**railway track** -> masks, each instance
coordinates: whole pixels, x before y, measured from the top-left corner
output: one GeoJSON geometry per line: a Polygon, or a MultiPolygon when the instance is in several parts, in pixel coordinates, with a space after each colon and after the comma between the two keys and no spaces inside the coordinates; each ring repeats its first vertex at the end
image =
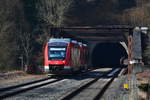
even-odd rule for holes
{"type": "MultiPolygon", "coordinates": [[[[37,80],[30,82],[20,84],[12,86],[4,87],[5,88],[0,88],[0,100],[6,98],[16,95],[20,93],[22,93],[36,88],[46,85],[50,84],[63,80],[63,79],[71,77],[72,75],[63,76],[51,75],[49,77],[42,79],[37,80]]],[[[88,70],[88,71],[81,73],[78,73],[77,76],[79,75],[80,76],[82,74],[83,75],[91,71],[92,70],[88,70]]]]}
{"type": "Polygon", "coordinates": [[[86,83],[82,85],[78,88],[72,91],[64,96],[58,99],[61,100],[99,100],[103,95],[106,90],[110,85],[113,81],[118,75],[121,70],[122,69],[116,69],[116,70],[103,74],[96,78],[92,79],[86,83]]]}
{"type": "MultiPolygon", "coordinates": [[[[104,74],[98,74],[98,78],[97,75],[97,71],[96,74],[96,79],[95,77],[90,79],[89,80],[89,81],[85,83],[77,89],[72,91],[72,92],[69,93],[59,99],[60,100],[66,100],[71,99],[76,100],[80,98],[82,100],[81,96],[84,100],[88,98],[89,100],[89,97],[88,96],[90,95],[91,100],[93,99],[94,100],[99,100],[96,98],[101,98],[101,97],[107,88],[111,83],[114,79],[117,74],[115,73],[119,73],[120,69],[119,70],[111,72],[107,72],[104,74]],[[90,91],[94,91],[92,95],[87,93],[89,93],[89,89],[90,91]],[[85,95],[87,94],[89,95],[85,97],[82,96],[84,95],[85,95]],[[105,77],[110,77],[109,79],[105,79],[105,77]]],[[[0,100],[3,99],[16,95],[20,93],[21,93],[43,86],[60,81],[66,78],[68,78],[68,76],[67,77],[51,77],[43,79],[38,80],[31,82],[18,85],[2,88],[0,88],[0,100]]],[[[86,77],[86,71],[84,74],[83,72],[82,74],[83,78],[85,73],[85,75],[86,77]]],[[[77,75],[79,78],[81,74],[79,74],[77,75]]],[[[71,79],[72,77],[73,76],[69,76],[71,79]]],[[[94,74],[92,73],[91,73],[92,75],[94,74]]]]}
{"type": "Polygon", "coordinates": [[[63,80],[65,78],[57,78],[49,77],[47,78],[41,79],[34,81],[30,82],[17,85],[7,87],[3,88],[0,88],[0,99],[2,99],[12,96],[17,95],[17,94],[25,92],[33,89],[38,88],[42,86],[50,84],[63,80]]]}

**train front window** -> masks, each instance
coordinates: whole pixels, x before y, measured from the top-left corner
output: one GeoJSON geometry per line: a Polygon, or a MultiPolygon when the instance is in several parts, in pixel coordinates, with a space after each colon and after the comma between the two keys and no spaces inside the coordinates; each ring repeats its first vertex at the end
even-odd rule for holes
{"type": "Polygon", "coordinates": [[[66,55],[66,48],[56,48],[50,47],[49,50],[49,60],[64,60],[66,55]]]}

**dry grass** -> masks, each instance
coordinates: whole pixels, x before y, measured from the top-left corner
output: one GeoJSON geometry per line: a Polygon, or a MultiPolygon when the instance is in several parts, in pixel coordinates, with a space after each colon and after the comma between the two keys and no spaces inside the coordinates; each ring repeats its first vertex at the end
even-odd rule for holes
{"type": "Polygon", "coordinates": [[[144,72],[146,73],[141,73],[137,74],[138,82],[139,90],[139,94],[138,92],[140,99],[141,100],[149,100],[150,98],[149,99],[150,91],[150,72],[144,72]]]}
{"type": "Polygon", "coordinates": [[[13,83],[20,83],[25,80],[32,79],[30,80],[34,79],[38,78],[36,79],[40,78],[43,78],[47,76],[43,74],[44,75],[36,75],[26,74],[25,72],[19,71],[12,71],[14,72],[0,73],[0,85],[3,85],[13,83]]]}

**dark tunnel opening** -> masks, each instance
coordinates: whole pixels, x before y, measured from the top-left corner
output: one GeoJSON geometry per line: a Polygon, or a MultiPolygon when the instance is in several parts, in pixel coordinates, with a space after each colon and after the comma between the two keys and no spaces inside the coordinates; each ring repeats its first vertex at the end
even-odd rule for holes
{"type": "Polygon", "coordinates": [[[124,47],[119,43],[100,43],[98,44],[97,44],[93,51],[92,56],[92,66],[96,68],[99,67],[120,67],[123,66],[119,63],[121,63],[121,59],[123,58],[127,58],[127,53],[124,47]]]}

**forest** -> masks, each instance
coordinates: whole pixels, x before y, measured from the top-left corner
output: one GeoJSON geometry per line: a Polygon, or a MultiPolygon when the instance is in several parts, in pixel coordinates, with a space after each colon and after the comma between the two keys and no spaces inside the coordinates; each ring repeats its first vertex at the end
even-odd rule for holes
{"type": "MultiPolygon", "coordinates": [[[[33,64],[38,65],[42,65],[43,61],[43,46],[49,37],[51,37],[50,28],[54,27],[69,26],[85,26],[108,25],[125,25],[142,26],[146,26],[150,27],[150,0],[10,0],[0,0],[0,72],[4,72],[12,70],[23,70],[25,65],[28,66],[33,64]]],[[[145,64],[150,64],[150,48],[149,44],[150,44],[150,34],[148,34],[149,37],[144,38],[143,56],[145,64]]]]}

